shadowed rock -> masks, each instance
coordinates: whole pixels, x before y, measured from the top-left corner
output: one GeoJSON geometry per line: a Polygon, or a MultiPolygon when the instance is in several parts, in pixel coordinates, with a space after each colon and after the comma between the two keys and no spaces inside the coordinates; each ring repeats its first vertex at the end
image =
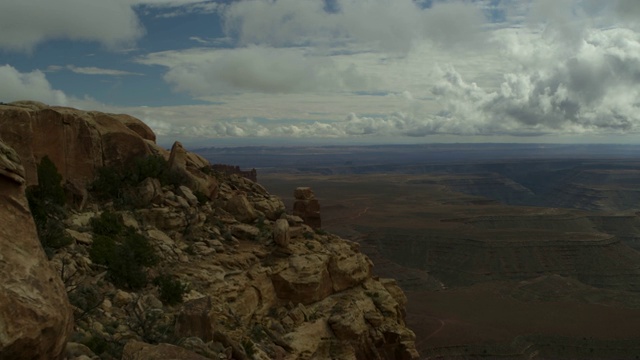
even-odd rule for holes
{"type": "Polygon", "coordinates": [[[309,187],[299,187],[294,190],[295,201],[293,207],[293,214],[302,218],[305,224],[315,229],[321,228],[320,205],[313,192],[309,187]]]}
{"type": "Polygon", "coordinates": [[[58,275],[50,265],[39,242],[35,226],[29,210],[24,191],[25,178],[23,169],[16,152],[0,141],[0,225],[0,296],[0,359],[63,359],[65,346],[73,327],[73,316],[64,286],[58,275]]]}

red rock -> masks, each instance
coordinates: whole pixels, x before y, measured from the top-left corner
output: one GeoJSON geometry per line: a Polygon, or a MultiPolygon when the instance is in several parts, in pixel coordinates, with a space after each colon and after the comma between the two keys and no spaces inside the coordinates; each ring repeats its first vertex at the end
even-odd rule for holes
{"type": "Polygon", "coordinates": [[[66,343],[73,329],[73,313],[62,281],[48,261],[38,239],[35,225],[31,216],[24,192],[25,188],[24,170],[20,164],[17,153],[0,141],[0,225],[0,281],[0,359],[63,359],[66,343]]]}
{"type": "Polygon", "coordinates": [[[37,184],[37,162],[46,155],[52,160],[65,180],[84,185],[93,180],[97,169],[104,166],[124,164],[134,158],[151,154],[149,147],[144,139],[113,115],[96,112],[89,112],[63,107],[47,107],[43,104],[28,102],[20,102],[7,105],[0,105],[0,137],[19,154],[25,168],[27,185],[37,184]]]}

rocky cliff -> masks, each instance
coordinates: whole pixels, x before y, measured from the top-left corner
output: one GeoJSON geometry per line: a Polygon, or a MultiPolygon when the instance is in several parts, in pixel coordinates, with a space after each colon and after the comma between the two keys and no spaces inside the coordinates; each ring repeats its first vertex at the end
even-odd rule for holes
{"type": "MultiPolygon", "coordinates": [[[[83,194],[82,206],[69,204],[63,224],[72,244],[56,249],[49,264],[40,249],[32,251],[28,246],[19,250],[40,255],[34,262],[45,268],[53,265],[62,278],[75,312],[75,329],[67,349],[68,359],[163,359],[167,356],[183,359],[417,359],[413,334],[404,324],[406,296],[392,279],[378,279],[371,276],[372,262],[360,252],[357,244],[309,227],[300,217],[286,214],[283,202],[259,185],[240,176],[207,171],[211,164],[175,143],[170,152],[156,146],[153,132],[139,120],[126,116],[81,111],[28,102],[0,105],[0,137],[15,148],[24,161],[26,177],[13,170],[5,170],[4,181],[13,183],[13,198],[23,191],[18,182],[37,183],[37,163],[46,155],[54,162],[66,182],[74,184],[76,193],[83,194]],[[121,185],[122,202],[103,197],[107,189],[96,188],[95,183],[108,187],[109,182],[92,182],[109,174],[121,185]]],[[[21,235],[21,225],[30,222],[23,200],[16,228],[2,229],[5,240],[21,235]]],[[[59,351],[69,332],[45,331],[39,336],[57,339],[42,343],[59,351]]],[[[2,206],[17,206],[12,197],[3,197],[2,206]]],[[[10,348],[1,332],[1,355],[10,348]]],[[[31,348],[42,356],[48,351],[41,346],[31,348]]],[[[0,312],[9,319],[7,309],[0,301],[0,312]]],[[[39,358],[14,352],[16,358],[39,358]]],[[[63,321],[57,328],[68,329],[63,321]]]]}
{"type": "Polygon", "coordinates": [[[25,196],[25,177],[24,170],[15,151],[0,141],[0,309],[0,359],[60,359],[64,357],[65,344],[71,334],[73,324],[72,311],[62,282],[58,274],[47,260],[38,240],[35,226],[25,196]]]}

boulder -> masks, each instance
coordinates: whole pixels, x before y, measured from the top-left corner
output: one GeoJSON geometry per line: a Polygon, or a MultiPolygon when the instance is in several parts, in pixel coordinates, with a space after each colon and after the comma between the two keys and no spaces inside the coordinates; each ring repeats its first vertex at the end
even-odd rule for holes
{"type": "Polygon", "coordinates": [[[285,300],[289,300],[295,303],[301,303],[306,305],[321,300],[330,295],[333,291],[333,286],[330,275],[327,269],[329,257],[322,254],[312,254],[310,255],[294,255],[289,258],[288,267],[282,271],[273,274],[272,281],[278,298],[285,300]]]}
{"type": "Polygon", "coordinates": [[[200,170],[209,164],[205,159],[195,154],[187,152],[181,143],[176,141],[173,145],[170,152],[168,164],[170,169],[184,177],[186,184],[191,190],[199,192],[203,194],[210,199],[217,197],[218,191],[218,183],[215,177],[206,174],[200,170]]]}
{"type": "Polygon", "coordinates": [[[256,220],[258,216],[257,215],[255,210],[249,202],[244,194],[237,193],[228,200],[225,209],[227,211],[235,217],[238,221],[246,223],[250,223],[256,220]]]}
{"type": "Polygon", "coordinates": [[[279,219],[274,223],[273,232],[273,238],[275,243],[279,246],[285,248],[289,246],[290,239],[289,224],[286,219],[279,219]]]}
{"type": "Polygon", "coordinates": [[[138,185],[137,189],[137,194],[142,206],[143,205],[146,206],[152,203],[158,204],[162,203],[163,197],[163,193],[161,184],[159,180],[154,178],[146,178],[138,185]]]}
{"type": "Polygon", "coordinates": [[[177,190],[177,194],[183,198],[186,199],[190,206],[197,206],[199,202],[198,203],[198,199],[188,187],[184,186],[179,186],[177,190]]]}
{"type": "Polygon", "coordinates": [[[334,291],[338,292],[357,285],[371,277],[372,263],[368,257],[362,253],[353,251],[349,245],[345,242],[340,242],[329,245],[332,255],[330,259],[328,268],[333,282],[334,291]]]}
{"type": "Polygon", "coordinates": [[[281,199],[276,196],[265,196],[267,197],[256,199],[258,200],[252,200],[252,204],[255,209],[263,213],[267,219],[272,220],[272,221],[278,219],[285,210],[285,206],[281,199]]]}
{"type": "Polygon", "coordinates": [[[65,355],[65,346],[73,328],[73,313],[62,281],[48,261],[38,239],[35,225],[30,213],[24,191],[25,175],[16,152],[0,141],[0,225],[0,281],[0,359],[63,359],[65,355]]]}
{"type": "Polygon", "coordinates": [[[180,142],[176,141],[172,146],[170,154],[168,163],[169,167],[172,171],[182,172],[186,172],[186,164],[187,152],[183,146],[180,142]]]}

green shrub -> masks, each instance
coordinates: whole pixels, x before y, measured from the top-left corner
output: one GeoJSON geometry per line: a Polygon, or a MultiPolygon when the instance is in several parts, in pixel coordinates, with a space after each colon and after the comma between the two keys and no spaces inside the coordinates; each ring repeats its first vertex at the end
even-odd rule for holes
{"type": "Polygon", "coordinates": [[[93,331],[92,335],[82,340],[81,343],[89,348],[94,354],[98,355],[102,359],[120,359],[122,355],[124,344],[120,342],[106,339],[103,335],[93,331]]]}
{"type": "Polygon", "coordinates": [[[114,255],[116,244],[113,238],[107,236],[101,235],[95,235],[93,238],[93,242],[90,249],[89,253],[91,260],[95,263],[103,265],[108,266],[110,262],[114,255]]]}
{"type": "Polygon", "coordinates": [[[159,288],[160,294],[160,299],[164,304],[169,305],[174,305],[182,302],[183,296],[187,289],[187,286],[183,284],[178,280],[174,280],[169,276],[164,274],[159,276],[154,279],[154,284],[159,288]]]}
{"type": "Polygon", "coordinates": [[[41,160],[37,167],[38,180],[39,184],[28,188],[26,194],[28,202],[36,227],[40,241],[46,253],[50,256],[54,250],[62,247],[71,243],[72,239],[65,234],[62,221],[66,216],[64,208],[66,199],[62,185],[62,177],[58,172],[53,162],[45,155],[41,160]]]}
{"type": "Polygon", "coordinates": [[[125,184],[121,173],[112,167],[105,167],[98,169],[96,179],[90,184],[90,189],[96,196],[99,200],[111,200],[116,203],[122,200],[125,195],[125,184]]]}
{"type": "Polygon", "coordinates": [[[159,180],[162,186],[170,185],[175,187],[186,184],[188,180],[185,173],[170,170],[167,161],[161,156],[156,155],[137,158],[127,165],[118,167],[105,167],[98,170],[96,178],[90,186],[91,191],[100,199],[106,201],[111,199],[117,207],[137,206],[137,201],[134,188],[147,178],[154,178],[159,180]]]}
{"type": "Polygon", "coordinates": [[[104,211],[99,217],[95,217],[90,220],[90,223],[95,234],[107,236],[116,236],[124,232],[125,228],[121,218],[118,214],[108,211],[104,211]]]}
{"type": "Polygon", "coordinates": [[[135,262],[144,266],[152,266],[156,264],[158,260],[153,247],[147,238],[144,236],[135,232],[132,228],[127,228],[123,238],[122,247],[132,254],[135,262]]]}
{"type": "Polygon", "coordinates": [[[144,287],[147,283],[147,278],[146,273],[142,265],[136,261],[135,256],[126,246],[116,246],[113,253],[113,257],[110,259],[107,272],[109,279],[112,283],[118,287],[136,290],[144,287]]]}
{"type": "Polygon", "coordinates": [[[81,285],[69,293],[69,302],[79,310],[74,317],[76,321],[91,313],[101,305],[104,300],[104,295],[101,294],[95,286],[81,285]]]}
{"type": "Polygon", "coordinates": [[[48,156],[44,156],[41,160],[37,167],[38,187],[38,191],[41,198],[54,205],[64,206],[66,199],[62,185],[62,175],[58,172],[54,163],[50,160],[48,156]]]}
{"type": "Polygon", "coordinates": [[[199,205],[203,205],[207,203],[209,200],[209,198],[202,192],[197,190],[192,193],[196,196],[196,197],[198,201],[199,205]]]}
{"type": "Polygon", "coordinates": [[[125,174],[127,183],[131,185],[137,185],[147,178],[154,178],[159,179],[162,184],[166,186],[169,175],[169,169],[167,161],[161,156],[148,156],[135,159],[134,164],[129,172],[125,174]]]}
{"type": "Polygon", "coordinates": [[[100,217],[94,218],[91,221],[95,234],[89,254],[93,262],[99,264],[107,266],[107,272],[108,278],[114,285],[134,290],[144,287],[147,283],[146,273],[144,267],[152,266],[157,263],[157,257],[153,248],[148,239],[130,227],[125,227],[120,217],[113,213],[103,212],[100,217]]]}
{"type": "Polygon", "coordinates": [[[242,341],[241,344],[246,354],[249,358],[252,358],[255,353],[254,343],[250,340],[248,339],[246,339],[242,341]]]}

